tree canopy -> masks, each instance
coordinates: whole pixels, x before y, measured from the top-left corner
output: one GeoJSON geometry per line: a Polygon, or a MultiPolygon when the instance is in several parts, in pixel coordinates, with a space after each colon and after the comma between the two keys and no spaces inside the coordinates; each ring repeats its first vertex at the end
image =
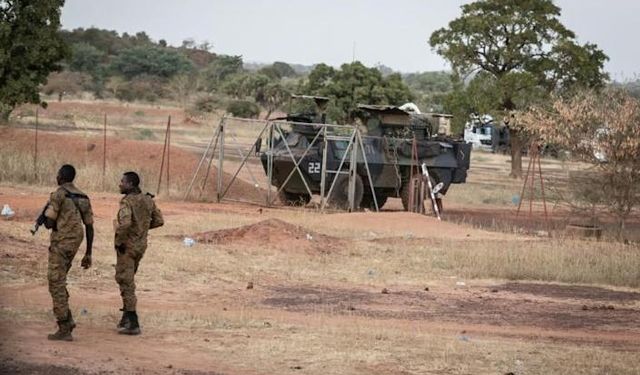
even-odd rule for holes
{"type": "Polygon", "coordinates": [[[343,64],[338,71],[325,64],[318,64],[309,75],[308,79],[302,88],[305,93],[330,97],[331,101],[328,108],[328,114],[331,119],[341,123],[353,123],[360,114],[357,104],[385,104],[400,105],[413,99],[413,95],[398,73],[383,77],[380,71],[375,68],[369,68],[357,61],[350,64],[343,64]]]}
{"type": "MultiPolygon", "coordinates": [[[[518,103],[518,98],[534,98],[536,93],[546,97],[553,92],[568,92],[579,87],[598,88],[603,87],[608,78],[602,67],[608,58],[595,44],[578,45],[573,32],[565,27],[559,20],[561,9],[550,0],[480,0],[462,6],[462,15],[451,21],[447,27],[435,31],[431,36],[429,42],[432,48],[451,63],[454,72],[463,80],[483,79],[485,84],[490,83],[500,99],[495,103],[495,110],[508,111],[525,109],[527,102],[518,103]]],[[[512,176],[521,176],[521,135],[512,128],[512,143],[512,176]]]]}
{"type": "Polygon", "coordinates": [[[157,76],[163,78],[169,78],[179,73],[183,73],[192,69],[192,64],[184,55],[178,52],[151,46],[142,46],[124,50],[121,54],[116,57],[112,63],[112,69],[126,78],[133,78],[137,76],[144,75],[157,76]]]}
{"type": "Polygon", "coordinates": [[[24,0],[18,1],[0,0],[0,121],[7,121],[10,113],[17,105],[24,103],[41,103],[39,92],[39,86],[45,83],[50,72],[62,69],[59,63],[68,53],[68,49],[58,33],[60,26],[60,10],[65,1],[61,0],[24,0]]]}

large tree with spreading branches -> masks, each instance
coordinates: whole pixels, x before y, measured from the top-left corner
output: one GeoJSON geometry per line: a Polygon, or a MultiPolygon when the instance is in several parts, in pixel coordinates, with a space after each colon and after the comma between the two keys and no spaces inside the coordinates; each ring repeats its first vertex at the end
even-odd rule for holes
{"type": "MultiPolygon", "coordinates": [[[[462,6],[462,14],[447,26],[436,31],[431,36],[429,42],[433,49],[451,63],[454,72],[466,82],[480,77],[498,93],[494,106],[496,111],[502,111],[508,117],[512,111],[525,109],[531,101],[554,92],[565,92],[580,87],[598,88],[603,86],[609,77],[603,70],[603,64],[609,58],[594,44],[579,45],[574,34],[559,21],[561,10],[552,0],[479,0],[462,6]]],[[[511,123],[512,156],[511,177],[522,177],[521,153],[525,142],[525,129],[511,123]]]]}

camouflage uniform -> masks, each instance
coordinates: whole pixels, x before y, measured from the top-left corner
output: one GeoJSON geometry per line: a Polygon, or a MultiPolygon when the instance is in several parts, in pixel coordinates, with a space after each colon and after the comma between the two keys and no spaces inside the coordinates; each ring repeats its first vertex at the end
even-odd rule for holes
{"type": "Polygon", "coordinates": [[[115,226],[115,247],[118,248],[115,278],[119,286],[123,302],[123,310],[131,312],[136,311],[136,302],[134,277],[147,247],[147,236],[148,230],[162,226],[164,222],[160,211],[156,206],[152,196],[148,194],[142,194],[139,189],[122,198],[115,226]]]}
{"type": "Polygon", "coordinates": [[[67,193],[78,194],[84,194],[71,183],[64,183],[56,191],[51,194],[48,206],[44,213],[46,217],[56,222],[56,228],[51,232],[48,262],[48,277],[49,289],[53,302],[53,311],[57,321],[65,321],[70,316],[68,302],[69,295],[66,286],[67,273],[71,267],[73,259],[84,237],[83,225],[93,225],[93,215],[89,199],[80,199],[72,200],[67,193]]]}

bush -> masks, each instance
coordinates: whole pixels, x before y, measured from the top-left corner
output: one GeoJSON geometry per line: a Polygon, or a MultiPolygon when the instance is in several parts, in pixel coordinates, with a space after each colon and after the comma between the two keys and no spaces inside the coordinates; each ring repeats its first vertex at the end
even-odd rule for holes
{"type": "Polygon", "coordinates": [[[231,113],[234,117],[253,118],[257,118],[260,113],[260,109],[258,105],[252,102],[248,101],[236,100],[238,101],[233,101],[228,104],[226,109],[228,113],[231,113]]]}
{"type": "Polygon", "coordinates": [[[121,85],[115,94],[116,98],[122,101],[131,102],[135,100],[142,100],[150,102],[156,102],[159,98],[168,96],[163,84],[164,82],[156,77],[146,76],[142,76],[134,79],[121,85]]]}
{"type": "Polygon", "coordinates": [[[212,95],[208,95],[210,96],[205,96],[198,98],[194,104],[193,108],[195,112],[202,112],[209,113],[213,112],[218,109],[225,108],[225,102],[222,98],[212,95]]]}

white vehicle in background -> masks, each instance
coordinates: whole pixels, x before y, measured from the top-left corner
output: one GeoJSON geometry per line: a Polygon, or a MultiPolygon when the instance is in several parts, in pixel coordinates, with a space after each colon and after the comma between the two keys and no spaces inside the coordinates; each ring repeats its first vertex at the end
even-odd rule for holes
{"type": "Polygon", "coordinates": [[[472,144],[472,148],[488,151],[492,151],[492,140],[493,134],[496,130],[494,123],[493,117],[487,114],[480,116],[474,113],[470,116],[470,120],[465,124],[464,135],[464,140],[468,143],[472,144]]]}

